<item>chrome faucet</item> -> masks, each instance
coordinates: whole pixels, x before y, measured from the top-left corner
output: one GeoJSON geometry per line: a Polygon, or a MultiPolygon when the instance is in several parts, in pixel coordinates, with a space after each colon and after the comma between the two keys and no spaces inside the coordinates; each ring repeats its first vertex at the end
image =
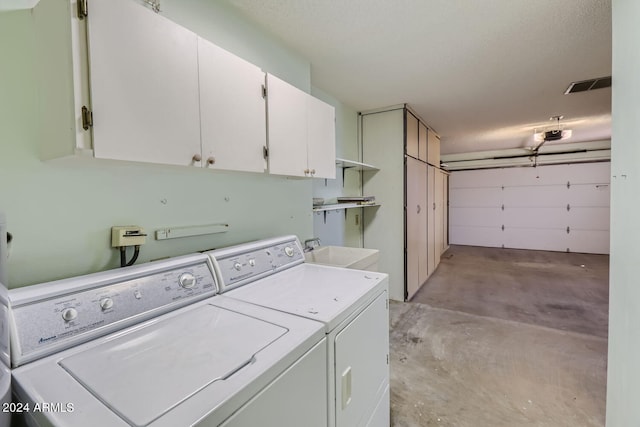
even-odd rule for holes
{"type": "Polygon", "coordinates": [[[320,246],[320,239],[316,237],[317,238],[314,238],[308,239],[304,241],[304,252],[308,252],[312,251],[316,247],[320,246]]]}

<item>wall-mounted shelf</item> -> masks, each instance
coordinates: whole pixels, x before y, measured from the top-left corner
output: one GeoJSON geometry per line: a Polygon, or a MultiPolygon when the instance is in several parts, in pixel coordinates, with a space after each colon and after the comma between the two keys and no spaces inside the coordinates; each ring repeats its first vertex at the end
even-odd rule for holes
{"type": "Polygon", "coordinates": [[[381,206],[376,203],[339,203],[337,204],[330,204],[318,206],[313,207],[313,211],[316,212],[347,209],[356,208],[361,208],[375,206],[381,206]]]}
{"type": "Polygon", "coordinates": [[[348,160],[340,158],[336,158],[336,166],[340,168],[346,169],[350,169],[358,171],[377,171],[380,169],[376,167],[365,163],[348,160]]]}
{"type": "Polygon", "coordinates": [[[349,209],[359,208],[376,207],[381,205],[377,203],[339,203],[335,204],[330,204],[318,206],[313,206],[313,212],[318,213],[322,212],[324,216],[324,221],[326,225],[326,218],[327,212],[331,211],[344,210],[346,221],[347,213],[348,208],[349,209]]]}

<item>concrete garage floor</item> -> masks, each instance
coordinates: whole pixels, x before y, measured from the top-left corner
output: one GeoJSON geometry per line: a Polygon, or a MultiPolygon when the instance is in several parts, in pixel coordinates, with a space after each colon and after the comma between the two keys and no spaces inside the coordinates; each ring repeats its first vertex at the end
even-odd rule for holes
{"type": "Polygon", "coordinates": [[[459,246],[452,246],[444,255],[436,272],[409,303],[391,303],[391,405],[393,426],[453,426],[457,427],[516,426],[604,426],[605,419],[608,295],[608,256],[459,246]]]}

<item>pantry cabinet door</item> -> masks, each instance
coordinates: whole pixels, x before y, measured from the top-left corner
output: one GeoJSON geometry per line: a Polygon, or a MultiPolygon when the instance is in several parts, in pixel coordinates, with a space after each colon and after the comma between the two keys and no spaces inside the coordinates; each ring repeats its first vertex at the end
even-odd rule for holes
{"type": "Polygon", "coordinates": [[[261,69],[204,39],[198,37],[198,59],[200,90],[200,107],[202,150],[202,161],[205,167],[213,169],[223,169],[256,172],[264,172],[266,167],[263,149],[266,145],[266,107],[263,95],[263,86],[265,82],[265,74],[261,69]]]}
{"type": "Polygon", "coordinates": [[[426,184],[427,180],[427,164],[407,156],[406,161],[406,283],[407,301],[417,292],[428,277],[427,240],[427,217],[428,213],[426,184]]]}
{"type": "Polygon", "coordinates": [[[197,49],[197,35],[172,22],[142,5],[129,0],[91,0],[88,21],[88,32],[93,120],[94,156],[100,158],[182,165],[193,164],[193,156],[201,153],[200,140],[197,49]]]}

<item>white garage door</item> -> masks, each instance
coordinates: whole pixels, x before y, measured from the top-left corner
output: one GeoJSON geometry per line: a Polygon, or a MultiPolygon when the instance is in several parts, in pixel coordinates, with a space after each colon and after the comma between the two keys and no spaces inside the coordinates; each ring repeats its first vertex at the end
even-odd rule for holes
{"type": "Polygon", "coordinates": [[[605,254],[609,252],[609,203],[610,162],[597,163],[541,166],[535,168],[510,168],[452,172],[450,178],[450,240],[452,244],[605,254]]]}

